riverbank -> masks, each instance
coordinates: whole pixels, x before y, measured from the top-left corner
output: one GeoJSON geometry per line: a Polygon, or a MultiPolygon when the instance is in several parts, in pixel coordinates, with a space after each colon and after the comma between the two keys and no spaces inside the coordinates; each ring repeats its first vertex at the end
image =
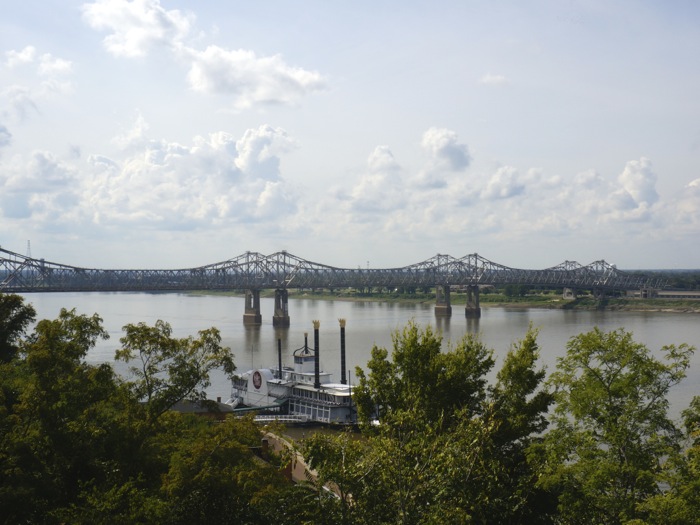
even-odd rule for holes
{"type": "MultiPolygon", "coordinates": [[[[624,311],[637,312],[700,313],[700,300],[684,299],[644,299],[623,297],[598,299],[588,296],[565,300],[560,294],[548,293],[511,297],[495,293],[481,293],[479,305],[483,308],[495,307],[516,308],[537,308],[571,310],[624,311]]],[[[289,298],[311,300],[324,300],[362,302],[378,302],[412,304],[434,304],[436,295],[429,293],[361,293],[351,290],[333,291],[289,290],[289,298]]],[[[217,291],[204,291],[188,292],[197,295],[213,295],[242,296],[241,292],[217,291]]],[[[466,294],[452,292],[450,297],[452,306],[466,305],[466,294]]],[[[263,290],[260,297],[274,297],[274,290],[263,290]]]]}

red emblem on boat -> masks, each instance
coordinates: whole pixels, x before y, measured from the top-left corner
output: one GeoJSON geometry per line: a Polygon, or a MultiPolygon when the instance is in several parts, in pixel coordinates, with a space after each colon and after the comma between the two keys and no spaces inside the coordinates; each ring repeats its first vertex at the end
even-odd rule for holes
{"type": "Polygon", "coordinates": [[[260,388],[262,383],[262,377],[259,371],[256,370],[253,375],[253,385],[256,390],[260,388]]]}

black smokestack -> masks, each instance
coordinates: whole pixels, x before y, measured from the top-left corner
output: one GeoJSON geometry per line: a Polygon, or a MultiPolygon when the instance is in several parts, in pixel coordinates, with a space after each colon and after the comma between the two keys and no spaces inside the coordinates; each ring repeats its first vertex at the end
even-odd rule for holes
{"type": "Polygon", "coordinates": [[[339,319],[340,329],[340,333],[341,355],[340,357],[341,361],[341,378],[340,380],[341,384],[347,384],[346,375],[346,359],[345,336],[345,331],[346,319],[339,319]]]}
{"type": "Polygon", "coordinates": [[[282,355],[281,342],[281,338],[278,338],[278,379],[282,380],[282,355]]]}
{"type": "Polygon", "coordinates": [[[315,377],[314,388],[319,389],[321,385],[320,382],[320,363],[319,340],[319,334],[320,320],[313,320],[314,332],[314,371],[315,377]]]}

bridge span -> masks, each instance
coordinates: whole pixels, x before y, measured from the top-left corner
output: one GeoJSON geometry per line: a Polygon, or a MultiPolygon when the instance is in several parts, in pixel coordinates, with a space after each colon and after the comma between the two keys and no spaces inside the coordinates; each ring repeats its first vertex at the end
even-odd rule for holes
{"type": "Polygon", "coordinates": [[[492,262],[475,253],[458,258],[441,253],[422,262],[395,268],[340,268],[305,260],[283,250],[267,256],[256,252],[246,252],[229,260],[198,267],[182,269],[98,269],[73,266],[36,259],[0,248],[0,293],[92,291],[175,291],[198,290],[244,291],[246,304],[243,322],[250,325],[261,325],[260,292],[264,289],[275,289],[274,326],[289,326],[288,289],[391,288],[436,288],[436,316],[450,316],[452,311],[450,300],[450,288],[457,287],[467,292],[466,316],[480,316],[479,295],[480,286],[513,284],[562,288],[566,290],[589,290],[598,295],[631,290],[642,291],[643,296],[665,286],[662,280],[622,271],[601,259],[585,266],[573,261],[566,261],[556,266],[540,270],[516,269],[492,262]]]}

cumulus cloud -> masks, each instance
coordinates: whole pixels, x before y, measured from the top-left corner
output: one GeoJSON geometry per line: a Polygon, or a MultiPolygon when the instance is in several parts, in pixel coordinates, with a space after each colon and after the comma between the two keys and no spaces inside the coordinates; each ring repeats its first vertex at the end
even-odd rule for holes
{"type": "Polygon", "coordinates": [[[138,228],[165,231],[228,228],[241,223],[287,224],[286,219],[296,213],[299,200],[298,190],[281,175],[281,156],[296,146],[285,130],[265,125],[250,130],[238,137],[222,132],[196,137],[188,144],[149,139],[147,134],[148,126],[142,117],[137,117],[134,127],[117,141],[122,147],[112,155],[95,154],[63,160],[47,152],[34,152],[28,159],[16,154],[0,171],[0,215],[6,219],[30,221],[37,231],[60,230],[85,232],[94,229],[138,228]]]}
{"type": "Polygon", "coordinates": [[[101,223],[137,223],[167,229],[193,229],[207,225],[212,227],[239,222],[254,222],[273,217],[283,217],[296,209],[296,190],[280,175],[280,156],[294,145],[285,130],[265,125],[249,130],[239,139],[230,134],[221,132],[195,137],[192,145],[150,140],[144,137],[147,126],[140,117],[129,140],[125,158],[120,160],[94,155],[89,158],[93,175],[85,190],[85,200],[89,201],[95,220],[101,223]]]}
{"type": "Polygon", "coordinates": [[[72,62],[67,60],[55,57],[48,53],[44,53],[40,58],[38,70],[39,75],[46,77],[54,77],[60,75],[66,75],[72,72],[72,62]]]}
{"type": "Polygon", "coordinates": [[[22,66],[38,64],[36,68],[37,74],[42,77],[52,79],[68,75],[72,72],[72,62],[63,58],[55,57],[49,53],[39,54],[34,46],[27,46],[20,51],[12,50],[6,52],[6,66],[11,69],[18,68],[22,66]]]}
{"type": "Polygon", "coordinates": [[[577,174],[574,178],[574,182],[575,186],[591,190],[602,186],[606,183],[603,178],[597,171],[593,170],[588,170],[577,174]]]}
{"type": "Polygon", "coordinates": [[[654,218],[655,205],[660,198],[655,188],[657,178],[651,168],[651,162],[645,158],[627,162],[622,172],[614,182],[608,182],[598,177],[589,180],[586,187],[587,193],[580,192],[577,207],[590,214],[594,214],[598,223],[602,224],[618,222],[647,222],[654,218]]]}
{"type": "Polygon", "coordinates": [[[103,43],[108,52],[117,57],[144,57],[153,47],[162,46],[167,48],[178,47],[189,33],[193,16],[177,10],[167,10],[162,7],[159,0],[100,0],[83,5],[83,18],[92,28],[111,32],[104,38],[103,43]]]}
{"type": "MultiPolygon", "coordinates": [[[[425,169],[415,177],[406,174],[388,146],[380,146],[373,151],[366,170],[348,192],[339,194],[335,209],[324,210],[333,220],[355,234],[378,240],[381,234],[404,235],[407,240],[431,239],[438,233],[449,237],[468,231],[470,236],[487,234],[505,239],[521,238],[535,234],[559,238],[563,236],[604,236],[608,238],[623,230],[617,224],[626,223],[625,235],[652,235],[664,221],[658,195],[654,187],[656,179],[648,159],[630,160],[618,176],[608,178],[595,170],[587,170],[571,175],[548,174],[540,168],[519,169],[512,165],[505,165],[491,173],[445,174],[435,178],[440,184],[425,186],[425,169]]],[[[700,181],[693,181],[678,209],[686,210],[688,229],[700,224],[700,181]]],[[[441,142],[433,139],[438,136],[453,137],[451,133],[439,134],[431,130],[424,135],[427,150],[439,152],[441,142]]],[[[460,144],[452,139],[447,144],[460,144]]]]}
{"type": "Polygon", "coordinates": [[[37,53],[35,47],[31,46],[27,46],[20,51],[14,50],[6,51],[6,65],[11,68],[34,62],[37,53]]]}
{"type": "Polygon", "coordinates": [[[636,204],[640,205],[645,204],[650,205],[656,203],[659,198],[655,188],[657,177],[653,172],[651,166],[651,162],[646,158],[643,157],[639,160],[629,161],[618,179],[623,189],[628,192],[636,204]]]}
{"type": "MultiPolygon", "coordinates": [[[[393,154],[388,146],[377,146],[370,155],[367,161],[368,170],[350,192],[350,207],[357,214],[387,212],[403,207],[406,197],[401,176],[401,168],[395,159],[393,154]]],[[[361,215],[355,215],[361,221],[361,215]]]]}
{"type": "Polygon", "coordinates": [[[671,236],[681,235],[689,233],[697,235],[700,235],[700,177],[690,182],[684,187],[675,201],[665,207],[669,216],[669,223],[673,225],[673,230],[668,234],[671,236]]]}
{"type": "Polygon", "coordinates": [[[253,51],[243,50],[228,50],[215,46],[209,46],[203,51],[190,51],[192,62],[187,78],[192,89],[200,93],[230,95],[234,97],[234,106],[239,109],[246,108],[256,104],[294,104],[305,95],[325,88],[325,80],[319,73],[290,66],[278,55],[267,57],[257,57],[253,51]]]}
{"type": "Polygon", "coordinates": [[[112,139],[113,143],[123,150],[144,148],[148,141],[147,134],[149,126],[146,120],[141,113],[138,113],[132,126],[127,130],[119,134],[112,139]]]}
{"type": "Polygon", "coordinates": [[[73,84],[69,77],[72,72],[72,62],[61,58],[55,57],[49,53],[39,54],[34,46],[27,46],[19,51],[13,50],[6,52],[6,59],[5,64],[10,71],[29,68],[30,73],[33,77],[22,79],[21,83],[8,84],[0,93],[0,103],[8,108],[7,114],[11,115],[20,120],[26,119],[31,112],[38,111],[39,103],[52,96],[72,93],[73,84]]]}
{"type": "Polygon", "coordinates": [[[29,114],[34,112],[38,109],[34,94],[29,88],[17,85],[12,85],[0,92],[0,96],[11,110],[7,112],[20,120],[27,118],[29,114]]]}
{"type": "Polygon", "coordinates": [[[459,172],[464,170],[469,166],[471,159],[467,145],[460,142],[457,133],[449,129],[432,127],[422,135],[421,146],[428,155],[428,159],[424,167],[412,181],[419,190],[433,190],[445,188],[449,183],[450,172],[459,172]]]}
{"type": "Polygon", "coordinates": [[[58,159],[52,153],[38,151],[33,153],[26,163],[20,164],[17,160],[5,166],[0,175],[0,213],[7,218],[26,218],[31,217],[41,222],[63,220],[62,218],[73,214],[72,206],[77,202],[77,180],[74,168],[58,159]]]}
{"type": "Polygon", "coordinates": [[[523,194],[525,190],[525,185],[521,180],[517,169],[511,166],[503,166],[496,171],[490,178],[482,194],[483,197],[490,200],[511,198],[523,194]]]}
{"type": "Polygon", "coordinates": [[[242,49],[229,50],[212,44],[202,51],[185,44],[196,18],[190,13],[184,14],[178,10],[165,10],[158,0],[99,0],[83,6],[84,19],[93,29],[109,31],[103,42],[106,48],[113,56],[128,57],[142,57],[158,46],[173,52],[176,59],[190,62],[187,81],[192,90],[199,93],[231,96],[234,109],[243,109],[259,104],[273,104],[296,105],[306,94],[325,89],[327,81],[320,73],[288,65],[280,55],[258,57],[254,51],[242,49]]]}
{"type": "Polygon", "coordinates": [[[279,172],[280,154],[289,151],[294,145],[294,141],[287,135],[286,131],[280,128],[274,128],[265,124],[256,129],[250,129],[246,131],[243,137],[236,142],[237,157],[234,164],[242,171],[256,177],[273,181],[279,179],[279,172]]]}
{"type": "Polygon", "coordinates": [[[447,129],[432,127],[423,134],[421,145],[431,156],[433,160],[455,171],[465,169],[470,165],[471,158],[466,144],[460,143],[456,132],[447,129]]]}
{"type": "Polygon", "coordinates": [[[0,148],[6,147],[7,146],[11,143],[12,135],[9,131],[5,126],[0,124],[0,148]]]}
{"type": "Polygon", "coordinates": [[[508,78],[502,75],[489,73],[485,73],[479,80],[479,83],[486,85],[498,86],[508,84],[509,82],[508,78]]]}

